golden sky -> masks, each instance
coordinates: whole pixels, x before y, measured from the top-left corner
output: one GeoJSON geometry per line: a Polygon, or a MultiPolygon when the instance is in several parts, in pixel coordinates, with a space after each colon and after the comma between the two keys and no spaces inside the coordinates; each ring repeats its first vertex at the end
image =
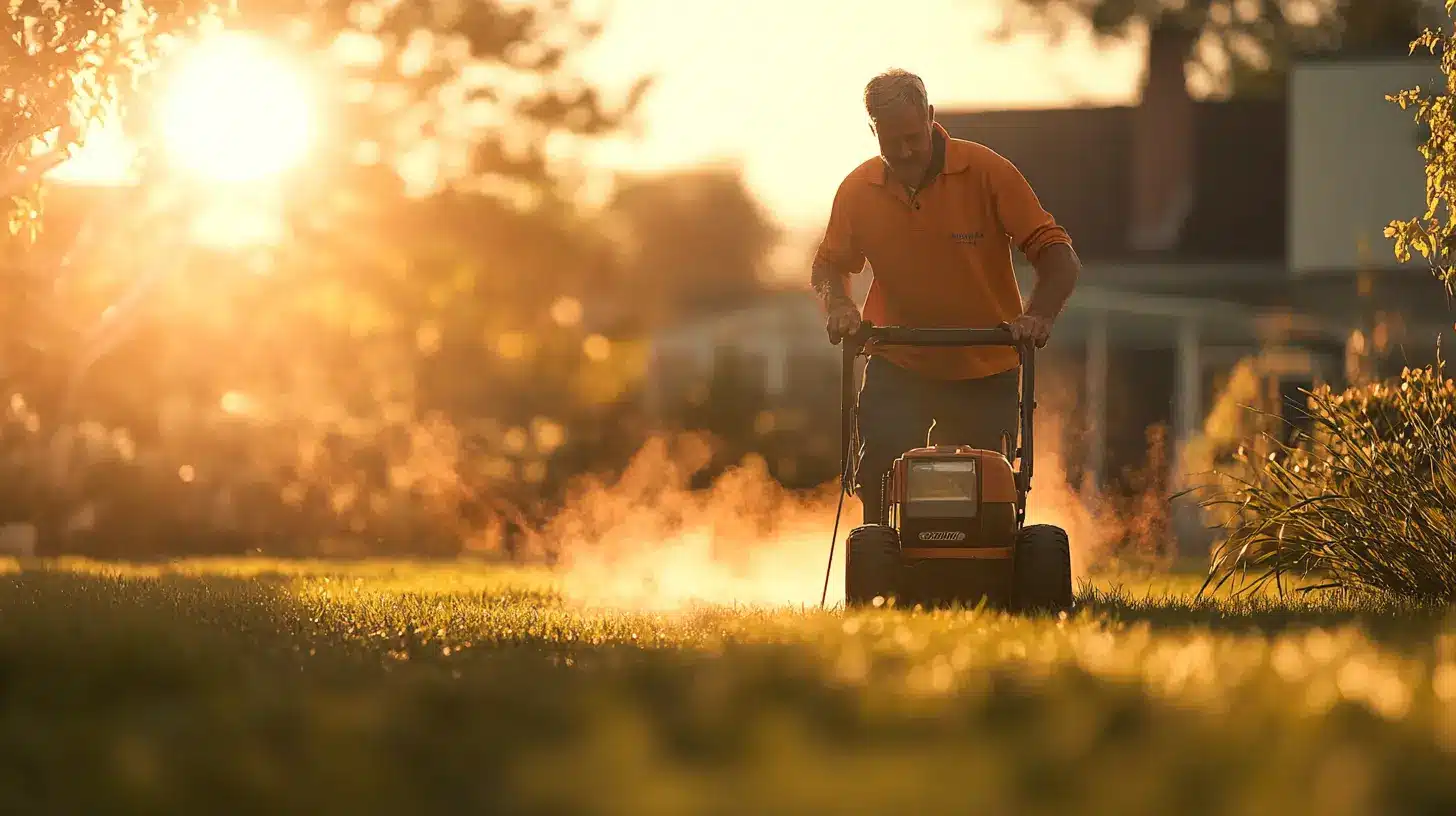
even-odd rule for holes
{"type": "Polygon", "coordinates": [[[937,106],[995,108],[1127,102],[1134,98],[1143,54],[1139,44],[1097,48],[1083,32],[1053,48],[1043,36],[1029,35],[1007,45],[990,42],[990,32],[1000,19],[1001,0],[741,0],[735,3],[693,2],[689,0],[612,0],[611,20],[589,63],[594,75],[610,83],[645,72],[660,78],[644,109],[646,137],[630,151],[616,151],[606,159],[616,166],[649,167],[676,166],[712,158],[740,160],[752,187],[789,228],[816,229],[842,176],[877,150],[864,118],[860,96],[865,80],[886,67],[901,67],[921,74],[937,106]]]}
{"type": "MultiPolygon", "coordinates": [[[[606,18],[605,33],[580,64],[589,79],[612,90],[648,73],[658,79],[641,112],[642,138],[636,144],[603,146],[591,159],[608,167],[639,170],[667,169],[708,161],[735,161],[775,218],[793,233],[818,231],[839,180],[877,149],[860,105],[863,85],[875,72],[900,66],[923,75],[934,103],[942,108],[1054,106],[1131,101],[1141,65],[1140,43],[1097,47],[1081,31],[1054,48],[1043,35],[1031,32],[1012,43],[994,43],[989,33],[998,23],[1002,0],[741,0],[732,4],[699,0],[577,0],[585,14],[606,18]]],[[[235,122],[275,118],[269,102],[294,90],[284,74],[265,84],[259,71],[279,73],[265,55],[246,62],[250,44],[221,40],[199,49],[192,93],[177,92],[173,146],[217,170],[237,163],[225,155],[243,136],[260,160],[281,158],[262,151],[256,135],[240,134],[235,122]],[[208,92],[233,74],[246,74],[263,99],[248,107],[241,91],[208,92]]],[[[102,133],[73,161],[55,174],[61,178],[95,181],[113,177],[127,163],[114,135],[102,133]]]]}

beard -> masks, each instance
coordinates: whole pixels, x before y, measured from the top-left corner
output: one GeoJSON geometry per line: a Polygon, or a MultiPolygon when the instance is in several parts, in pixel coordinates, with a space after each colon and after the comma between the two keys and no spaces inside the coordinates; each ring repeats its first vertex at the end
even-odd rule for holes
{"type": "Polygon", "coordinates": [[[924,155],[917,154],[909,158],[896,160],[885,159],[886,163],[897,178],[908,183],[918,183],[924,175],[928,167],[930,158],[928,154],[924,155]]]}

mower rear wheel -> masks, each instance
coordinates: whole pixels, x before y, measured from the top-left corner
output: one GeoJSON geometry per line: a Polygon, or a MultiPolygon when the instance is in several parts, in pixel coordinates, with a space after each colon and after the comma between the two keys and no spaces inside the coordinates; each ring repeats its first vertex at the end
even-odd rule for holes
{"type": "Polygon", "coordinates": [[[882,525],[866,525],[854,529],[849,535],[846,547],[845,582],[845,607],[859,607],[872,605],[876,596],[888,600],[898,592],[900,566],[898,533],[894,528],[882,525]]]}
{"type": "Polygon", "coordinates": [[[1013,604],[1018,611],[1036,611],[1057,612],[1071,609],[1073,602],[1069,542],[1067,531],[1052,525],[1028,525],[1020,530],[1017,536],[1014,553],[1013,604]]]}

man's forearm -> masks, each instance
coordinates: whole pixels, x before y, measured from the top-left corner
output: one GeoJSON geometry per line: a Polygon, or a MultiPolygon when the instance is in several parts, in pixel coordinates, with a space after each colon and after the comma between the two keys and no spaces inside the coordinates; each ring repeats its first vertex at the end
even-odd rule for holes
{"type": "Polygon", "coordinates": [[[1074,289],[1081,270],[1080,260],[1071,246],[1062,242],[1047,247],[1035,261],[1036,279],[1031,298],[1026,310],[1030,314],[1048,319],[1054,319],[1059,316],[1074,289]]]}
{"type": "Polygon", "coordinates": [[[828,264],[816,261],[812,267],[811,276],[811,285],[818,296],[822,305],[827,309],[832,305],[848,303],[852,306],[853,300],[848,291],[848,276],[835,270],[828,264]]]}

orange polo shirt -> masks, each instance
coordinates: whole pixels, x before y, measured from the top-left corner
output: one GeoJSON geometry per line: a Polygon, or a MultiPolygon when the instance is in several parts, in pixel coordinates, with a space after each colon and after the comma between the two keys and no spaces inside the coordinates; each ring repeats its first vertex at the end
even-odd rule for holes
{"type": "MultiPolygon", "coordinates": [[[[816,266],[842,276],[845,284],[869,262],[874,278],[862,311],[864,318],[880,326],[991,328],[1020,316],[1023,303],[1014,271],[1012,249],[1020,249],[1033,263],[1048,246],[1072,241],[1041,204],[1027,181],[1011,162],[984,145],[950,137],[939,123],[932,123],[938,139],[943,140],[944,158],[942,170],[912,198],[878,157],[865,161],[844,179],[834,197],[827,228],[814,260],[816,266]]],[[[871,352],[909,369],[937,379],[971,379],[1000,373],[1017,367],[1016,351],[1008,347],[938,348],[886,346],[871,352]]]]}

